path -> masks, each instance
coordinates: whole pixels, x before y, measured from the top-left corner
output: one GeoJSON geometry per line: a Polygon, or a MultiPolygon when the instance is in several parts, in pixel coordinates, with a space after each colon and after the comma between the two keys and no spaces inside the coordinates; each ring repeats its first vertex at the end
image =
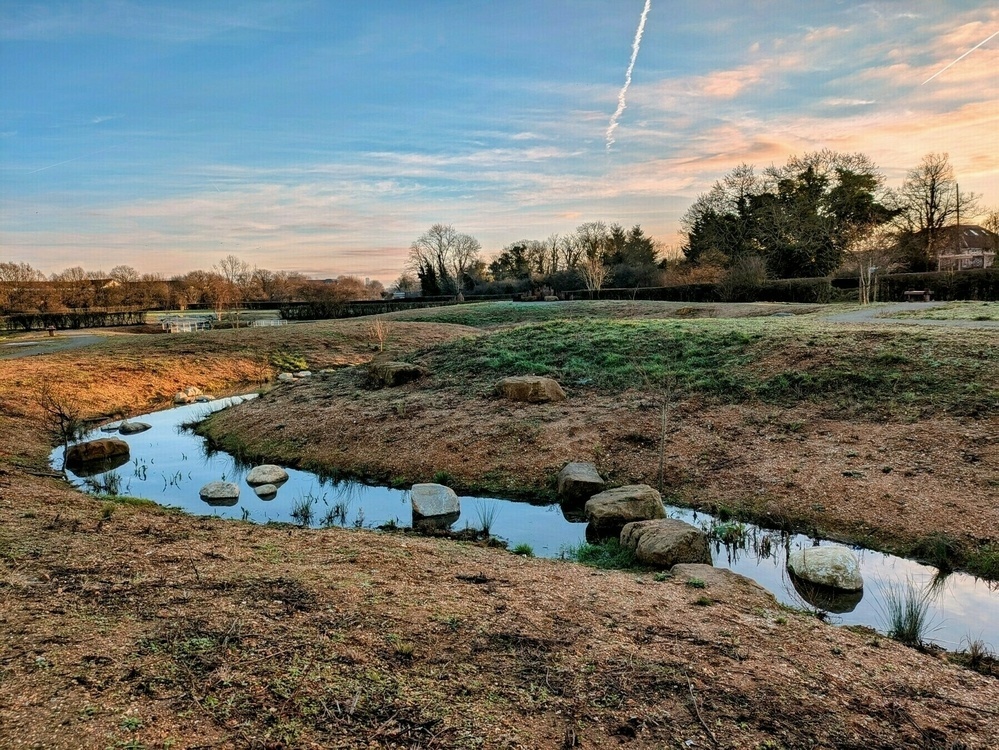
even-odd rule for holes
{"type": "Polygon", "coordinates": [[[887,317],[899,312],[925,310],[950,304],[942,301],[934,302],[911,302],[876,304],[849,312],[830,315],[825,320],[838,323],[851,323],[905,325],[914,325],[959,328],[999,329],[999,321],[993,320],[982,321],[972,320],[935,320],[923,318],[899,318],[887,317]]]}
{"type": "Polygon", "coordinates": [[[80,332],[59,332],[56,336],[50,337],[46,334],[42,337],[37,338],[33,337],[0,342],[0,359],[13,359],[44,354],[86,346],[103,340],[104,335],[80,332]]]}

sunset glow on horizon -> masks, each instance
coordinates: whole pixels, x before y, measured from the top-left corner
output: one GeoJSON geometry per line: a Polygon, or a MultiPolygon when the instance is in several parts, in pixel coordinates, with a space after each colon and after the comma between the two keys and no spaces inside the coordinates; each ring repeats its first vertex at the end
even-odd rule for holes
{"type": "Polygon", "coordinates": [[[8,2],[0,10],[0,155],[0,261],[26,262],[48,274],[73,266],[106,270],[121,264],[169,276],[212,265],[231,253],[255,266],[324,278],[348,274],[391,282],[404,268],[409,244],[436,221],[477,237],[487,256],[522,238],[541,239],[591,220],[636,225],[668,245],[680,244],[679,218],[700,193],[741,162],[765,167],[820,148],[868,154],[893,187],[930,152],[948,153],[962,190],[981,194],[983,207],[999,206],[999,7],[985,2],[719,2],[520,0],[499,3],[381,0],[360,4],[262,0],[217,4],[83,0],[74,3],[8,2]]]}

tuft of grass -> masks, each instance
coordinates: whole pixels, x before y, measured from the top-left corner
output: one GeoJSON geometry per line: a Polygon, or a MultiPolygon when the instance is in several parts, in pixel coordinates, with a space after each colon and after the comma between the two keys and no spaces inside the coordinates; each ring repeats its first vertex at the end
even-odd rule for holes
{"type": "Polygon", "coordinates": [[[600,544],[585,543],[563,547],[561,551],[562,559],[572,560],[588,566],[603,569],[626,569],[636,567],[634,551],[621,545],[617,539],[612,538],[600,544]]]}
{"type": "Polygon", "coordinates": [[[276,368],[283,371],[297,372],[308,369],[307,362],[304,356],[300,354],[284,351],[279,351],[271,354],[270,359],[271,364],[276,368]]]}
{"type": "Polygon", "coordinates": [[[999,580],[999,543],[992,543],[969,551],[965,556],[963,567],[969,572],[973,574],[989,580],[999,580]]]}
{"type": "Polygon", "coordinates": [[[697,589],[706,589],[706,582],[701,579],[697,578],[692,578],[685,581],[685,585],[690,588],[697,589]]]}
{"type": "Polygon", "coordinates": [[[942,571],[952,571],[959,565],[961,556],[961,549],[959,544],[956,540],[944,533],[937,532],[924,537],[915,544],[911,551],[912,556],[937,568],[942,571]]]}
{"type": "Polygon", "coordinates": [[[306,495],[299,498],[295,503],[292,510],[291,515],[301,526],[308,527],[312,525],[314,514],[313,506],[316,504],[316,498],[311,495],[306,495]]]}
{"type": "Polygon", "coordinates": [[[489,537],[493,525],[499,509],[497,504],[493,503],[478,502],[475,506],[476,515],[479,521],[479,527],[484,537],[489,537]]]}
{"type": "Polygon", "coordinates": [[[527,543],[519,543],[512,548],[512,554],[528,557],[534,557],[533,547],[527,543]]]}
{"type": "Polygon", "coordinates": [[[121,476],[116,472],[110,472],[100,475],[84,478],[84,484],[87,490],[94,494],[115,497],[121,495],[122,480],[121,476]]]}
{"type": "Polygon", "coordinates": [[[883,601],[886,632],[891,638],[911,647],[921,647],[930,625],[930,609],[932,598],[928,591],[922,590],[910,580],[904,585],[891,585],[886,587],[883,601]]]}

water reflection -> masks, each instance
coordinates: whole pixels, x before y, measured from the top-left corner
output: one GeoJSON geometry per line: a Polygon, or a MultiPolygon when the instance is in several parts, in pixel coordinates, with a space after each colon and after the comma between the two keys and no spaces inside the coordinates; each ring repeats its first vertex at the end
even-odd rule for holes
{"type": "MultiPolygon", "coordinates": [[[[288,469],[289,478],[274,495],[260,498],[244,480],[251,467],[207,446],[207,442],[182,427],[234,402],[228,398],[205,404],[193,404],[138,417],[153,428],[140,434],[119,436],[129,444],[131,458],[113,470],[86,479],[90,491],[139,496],[195,514],[254,521],[300,523],[304,519],[314,527],[345,527],[412,526],[413,518],[408,492],[288,469]],[[208,505],[200,499],[199,489],[211,481],[235,482],[242,489],[237,501],[208,505]]],[[[884,597],[889,586],[908,581],[922,589],[932,588],[930,639],[952,650],[972,638],[982,638],[992,650],[999,649],[999,591],[995,582],[985,582],[962,573],[945,574],[917,562],[857,548],[865,585],[863,598],[853,603],[835,602],[794,584],[785,567],[788,552],[816,544],[812,538],[720,519],[684,508],[667,507],[668,515],[714,532],[720,538],[712,543],[714,564],[748,576],[773,593],[781,603],[829,614],[830,622],[885,628],[884,597]]],[[[508,500],[462,497],[463,516],[450,522],[455,529],[479,528],[487,521],[491,533],[515,545],[528,544],[537,556],[558,557],[564,549],[584,542],[586,522],[556,505],[542,506],[508,500]]],[[[53,467],[62,468],[62,448],[52,453],[53,467]]]]}

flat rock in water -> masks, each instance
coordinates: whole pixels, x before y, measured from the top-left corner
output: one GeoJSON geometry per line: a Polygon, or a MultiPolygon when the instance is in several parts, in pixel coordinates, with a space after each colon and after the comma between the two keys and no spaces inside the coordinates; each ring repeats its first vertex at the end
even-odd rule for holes
{"type": "Polygon", "coordinates": [[[596,530],[616,532],[630,522],[664,518],[665,512],[660,493],[648,485],[640,484],[619,487],[604,491],[592,496],[585,504],[585,517],[596,530]]]}
{"type": "Polygon", "coordinates": [[[450,515],[460,512],[460,504],[456,493],[450,488],[443,485],[431,483],[414,484],[410,493],[413,515],[425,518],[450,515]]]}
{"type": "Polygon", "coordinates": [[[279,485],[287,481],[289,476],[286,470],[279,466],[275,465],[266,464],[255,467],[247,474],[246,481],[250,486],[265,485],[279,485]]]}
{"type": "Polygon", "coordinates": [[[70,466],[77,466],[89,463],[103,461],[129,455],[129,444],[117,438],[102,438],[95,440],[83,442],[69,447],[66,454],[66,464],[70,466]]]}
{"type": "Polygon", "coordinates": [[[124,435],[137,434],[145,431],[151,429],[151,425],[143,422],[139,422],[123,421],[119,427],[119,432],[124,435]]]}
{"type": "Polygon", "coordinates": [[[205,485],[200,489],[199,493],[202,500],[210,504],[217,505],[235,505],[238,500],[240,490],[236,484],[230,482],[214,481],[205,485]]]}
{"type": "Polygon", "coordinates": [[[532,403],[559,402],[567,400],[566,394],[557,381],[549,378],[538,376],[512,376],[500,380],[496,386],[497,393],[510,400],[532,403]]]}
{"type": "Polygon", "coordinates": [[[118,431],[122,423],[120,422],[116,422],[103,425],[99,428],[101,432],[108,433],[113,433],[118,431]]]}
{"type": "Polygon", "coordinates": [[[691,563],[710,565],[712,561],[708,540],[704,532],[684,522],[674,519],[662,518],[654,520],[633,522],[625,525],[620,534],[620,544],[634,551],[638,562],[654,567],[671,568],[678,564],[691,563]]]}
{"type": "Polygon", "coordinates": [[[847,591],[854,591],[864,588],[858,557],[847,547],[834,546],[810,547],[793,551],[788,555],[787,567],[795,575],[811,583],[847,591]]]}
{"type": "Polygon", "coordinates": [[[593,463],[585,462],[570,462],[558,473],[557,493],[562,507],[581,508],[589,498],[603,490],[606,484],[597,471],[593,463]]]}
{"type": "Polygon", "coordinates": [[[273,499],[276,495],[278,491],[278,487],[273,484],[262,484],[255,487],[254,491],[257,496],[262,499],[267,500],[273,499]]]}

